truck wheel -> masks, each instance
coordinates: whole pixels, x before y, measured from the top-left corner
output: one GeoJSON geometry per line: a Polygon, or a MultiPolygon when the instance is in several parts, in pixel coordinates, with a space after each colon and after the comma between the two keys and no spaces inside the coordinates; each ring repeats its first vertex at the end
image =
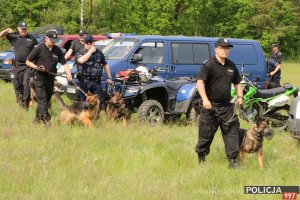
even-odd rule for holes
{"type": "Polygon", "coordinates": [[[163,108],[159,102],[155,100],[149,100],[144,102],[140,105],[140,106],[138,110],[138,118],[141,123],[146,123],[152,125],[157,125],[162,123],[164,118],[164,112],[163,108]]]}
{"type": "Polygon", "coordinates": [[[186,118],[188,123],[192,125],[198,126],[199,124],[199,122],[200,114],[198,114],[194,107],[191,107],[186,114],[186,118]]]}

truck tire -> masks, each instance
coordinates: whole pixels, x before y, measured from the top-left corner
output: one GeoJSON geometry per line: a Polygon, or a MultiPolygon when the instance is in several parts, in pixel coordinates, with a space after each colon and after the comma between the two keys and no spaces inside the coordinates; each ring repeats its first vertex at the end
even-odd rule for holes
{"type": "Polygon", "coordinates": [[[141,123],[145,123],[151,125],[157,125],[162,124],[164,117],[164,111],[162,106],[158,101],[154,100],[147,100],[141,104],[138,110],[138,118],[141,123]]]}

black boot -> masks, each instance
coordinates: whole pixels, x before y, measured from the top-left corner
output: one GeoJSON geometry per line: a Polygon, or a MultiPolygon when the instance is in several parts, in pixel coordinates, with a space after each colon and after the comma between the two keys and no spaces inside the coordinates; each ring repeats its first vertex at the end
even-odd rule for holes
{"type": "Polygon", "coordinates": [[[42,118],[42,120],[46,128],[50,127],[51,126],[51,122],[50,122],[51,120],[51,116],[49,115],[44,115],[42,118]]]}
{"type": "Polygon", "coordinates": [[[237,159],[228,159],[228,165],[229,169],[236,169],[240,166],[239,165],[237,161],[237,159]]]}

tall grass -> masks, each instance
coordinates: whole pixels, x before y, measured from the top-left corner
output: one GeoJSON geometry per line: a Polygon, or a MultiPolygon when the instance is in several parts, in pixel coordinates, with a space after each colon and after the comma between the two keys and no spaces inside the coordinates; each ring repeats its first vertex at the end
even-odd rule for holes
{"type": "MultiPolygon", "coordinates": [[[[114,124],[107,120],[103,112],[94,129],[89,130],[81,126],[60,126],[58,122],[60,108],[54,100],[51,112],[53,116],[51,128],[46,129],[43,125],[35,126],[31,124],[35,111],[35,107],[26,112],[20,109],[16,104],[11,83],[0,82],[0,112],[0,199],[19,200],[70,199],[129,200],[178,200],[211,199],[245,199],[249,200],[262,199],[281,199],[281,195],[244,195],[244,185],[300,185],[299,169],[300,147],[299,142],[291,138],[288,132],[278,134],[270,141],[264,141],[264,150],[265,170],[259,170],[258,162],[255,154],[250,154],[245,165],[236,170],[228,170],[221,134],[218,132],[212,145],[210,154],[205,165],[198,165],[194,148],[197,141],[197,127],[167,124],[156,127],[152,127],[138,124],[134,116],[129,122],[129,126],[124,129],[120,123],[114,124]]],[[[297,65],[286,64],[286,72],[297,65]]],[[[293,73],[287,75],[286,80],[292,80],[293,73]]],[[[249,125],[242,122],[242,127],[249,127],[249,125]]]]}

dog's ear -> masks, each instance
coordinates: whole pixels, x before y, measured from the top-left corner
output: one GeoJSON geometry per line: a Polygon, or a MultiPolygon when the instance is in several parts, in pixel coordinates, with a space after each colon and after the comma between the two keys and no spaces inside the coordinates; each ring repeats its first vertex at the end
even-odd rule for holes
{"type": "Polygon", "coordinates": [[[88,96],[92,96],[92,92],[91,94],[90,89],[87,94],[88,96]]]}
{"type": "Polygon", "coordinates": [[[264,118],[258,117],[257,117],[256,121],[256,125],[257,127],[262,123],[263,119],[264,118]]]}

